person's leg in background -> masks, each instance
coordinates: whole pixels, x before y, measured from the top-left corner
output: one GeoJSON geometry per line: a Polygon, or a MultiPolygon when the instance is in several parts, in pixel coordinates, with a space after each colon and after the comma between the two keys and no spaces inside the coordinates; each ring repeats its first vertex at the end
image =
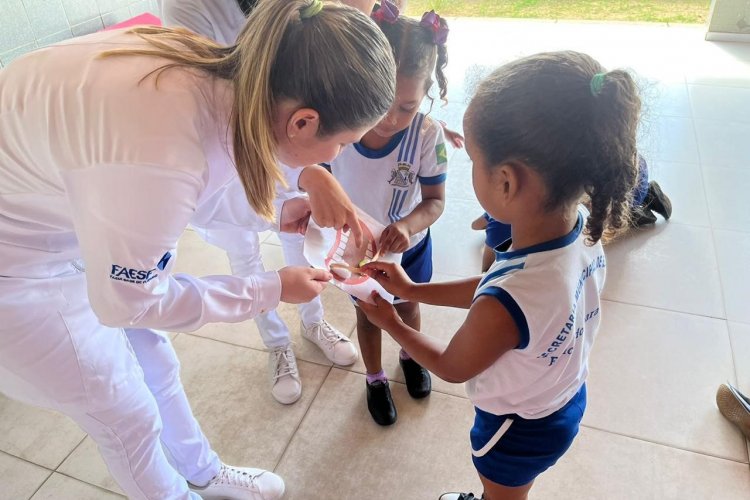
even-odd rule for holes
{"type": "MultiPolygon", "coordinates": [[[[302,390],[301,379],[299,375],[296,358],[291,346],[290,331],[278,314],[275,310],[260,315],[254,319],[264,344],[269,349],[269,370],[273,397],[282,404],[292,404],[300,398],[302,390]]],[[[258,234],[253,232],[243,235],[245,243],[240,251],[236,249],[226,250],[233,275],[238,276],[248,276],[265,271],[260,252],[260,243],[258,234]]]]}
{"type": "MultiPolygon", "coordinates": [[[[299,311],[301,319],[300,327],[302,336],[316,344],[331,362],[337,365],[347,366],[355,363],[358,358],[357,350],[349,338],[344,335],[324,319],[324,311],[321,299],[319,296],[309,302],[299,305],[299,311]]],[[[303,235],[288,233],[279,233],[279,237],[286,264],[290,266],[310,266],[303,254],[304,240],[303,235]]]]}

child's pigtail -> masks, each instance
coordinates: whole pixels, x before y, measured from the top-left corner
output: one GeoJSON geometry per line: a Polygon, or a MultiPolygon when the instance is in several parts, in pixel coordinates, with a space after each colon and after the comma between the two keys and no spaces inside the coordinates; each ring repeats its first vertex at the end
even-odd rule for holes
{"type": "MultiPolygon", "coordinates": [[[[435,68],[435,75],[440,91],[439,95],[441,100],[447,103],[446,95],[448,91],[447,87],[448,81],[444,71],[448,63],[448,53],[446,44],[442,43],[437,45],[437,58],[435,68]]],[[[444,19],[440,18],[441,26],[448,30],[447,23],[444,19]]]]}

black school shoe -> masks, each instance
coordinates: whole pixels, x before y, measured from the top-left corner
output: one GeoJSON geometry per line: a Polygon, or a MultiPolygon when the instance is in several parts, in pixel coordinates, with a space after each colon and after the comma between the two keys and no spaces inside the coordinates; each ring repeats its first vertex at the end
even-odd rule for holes
{"type": "Polygon", "coordinates": [[[484,498],[484,494],[480,497],[476,497],[473,493],[457,493],[451,492],[449,493],[445,493],[440,496],[438,500],[481,500],[484,498]]]}
{"type": "Polygon", "coordinates": [[[419,399],[427,397],[431,391],[431,377],[428,371],[412,359],[408,359],[404,360],[399,357],[399,362],[404,374],[408,392],[412,398],[419,399]]]}
{"type": "Polygon", "coordinates": [[[630,225],[635,228],[637,228],[648,225],[655,224],[657,220],[657,218],[652,211],[644,206],[639,206],[631,208],[630,217],[630,225]]]}
{"type": "Polygon", "coordinates": [[[671,217],[672,211],[672,204],[670,199],[662,190],[658,183],[654,181],[650,181],[646,197],[644,201],[644,207],[658,213],[667,220],[671,217]]]}
{"type": "Polygon", "coordinates": [[[366,383],[368,409],[374,421],[379,425],[386,426],[394,424],[397,419],[397,412],[391,394],[388,382],[376,381],[373,384],[366,383]]]}

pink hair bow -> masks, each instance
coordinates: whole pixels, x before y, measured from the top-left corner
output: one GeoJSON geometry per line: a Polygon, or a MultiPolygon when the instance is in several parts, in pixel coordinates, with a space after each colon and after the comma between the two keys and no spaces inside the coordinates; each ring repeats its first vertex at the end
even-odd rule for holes
{"type": "Polygon", "coordinates": [[[433,33],[433,42],[437,45],[442,45],[446,43],[449,31],[448,26],[441,26],[441,18],[433,9],[432,11],[424,13],[420,22],[420,25],[431,30],[433,33]]]}
{"type": "Polygon", "coordinates": [[[384,22],[390,24],[395,24],[400,14],[397,6],[388,0],[381,0],[379,8],[373,12],[372,11],[371,17],[376,23],[380,24],[384,22]]]}

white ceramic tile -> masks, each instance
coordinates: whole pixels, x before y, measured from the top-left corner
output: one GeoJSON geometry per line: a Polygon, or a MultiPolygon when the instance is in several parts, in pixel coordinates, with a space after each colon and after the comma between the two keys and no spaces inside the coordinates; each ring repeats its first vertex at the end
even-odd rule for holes
{"type": "Polygon", "coordinates": [[[738,461],[748,461],[744,438],[717,412],[713,401],[717,385],[734,377],[731,346],[725,321],[697,316],[604,301],[602,312],[603,322],[591,356],[588,389],[588,406],[583,422],[589,426],[662,444],[738,461]]]}
{"type": "Polygon", "coordinates": [[[58,473],[54,473],[31,498],[31,500],[107,500],[124,499],[125,497],[58,473]]]}
{"type": "Polygon", "coordinates": [[[701,168],[697,165],[689,163],[656,162],[649,162],[649,175],[651,180],[657,181],[672,202],[673,210],[671,222],[710,227],[709,214],[704,189],[701,168]]]}
{"type": "Polygon", "coordinates": [[[392,393],[399,412],[398,420],[393,426],[381,427],[373,422],[366,407],[364,390],[365,376],[333,368],[331,372],[276,469],[288,485],[285,500],[340,498],[363,500],[380,500],[384,498],[435,499],[444,491],[469,490],[478,491],[479,481],[472,464],[468,433],[473,421],[473,407],[468,400],[437,393],[423,400],[412,401],[402,384],[392,383],[392,393]]]}
{"type": "Polygon", "coordinates": [[[603,297],[609,300],[721,318],[725,317],[716,257],[710,229],[700,227],[659,222],[655,226],[633,231],[605,247],[607,259],[607,276],[603,297]]]}
{"type": "Polygon", "coordinates": [[[542,475],[531,490],[530,499],[535,500],[554,498],[564,499],[649,500],[676,500],[695,499],[740,500],[750,498],[750,473],[747,465],[663,446],[583,427],[568,453],[551,469],[542,475]]]}
{"type": "Polygon", "coordinates": [[[741,322],[750,323],[750,309],[747,304],[750,296],[750,251],[750,234],[719,230],[714,230],[714,236],[725,305],[728,320],[741,322]]]}
{"type": "Polygon", "coordinates": [[[273,469],[310,406],[330,368],[316,364],[298,361],[303,388],[301,399],[291,405],[283,405],[275,401],[270,392],[270,381],[267,354],[255,350],[229,345],[188,335],[180,335],[174,344],[181,363],[181,378],[193,411],[212,447],[224,462],[235,465],[273,469]]]}
{"type": "Polygon", "coordinates": [[[747,195],[750,191],[750,169],[722,168],[705,168],[703,174],[711,221],[714,228],[746,232],[750,232],[750,199],[747,195]]]}
{"type": "Polygon", "coordinates": [[[14,500],[30,498],[33,494],[42,484],[48,478],[52,471],[43,468],[7,454],[0,452],[0,500],[14,500]]]}
{"type": "Polygon", "coordinates": [[[687,87],[683,78],[676,81],[663,81],[643,78],[639,80],[639,87],[642,103],[642,114],[647,117],[662,116],[668,116],[690,118],[692,115],[687,87]]]}
{"type": "Polygon", "coordinates": [[[737,386],[744,394],[750,395],[750,324],[744,323],[729,322],[729,329],[732,345],[737,386]]]}
{"type": "Polygon", "coordinates": [[[750,123],[731,122],[695,119],[695,126],[701,163],[703,167],[732,167],[750,169],[750,129],[750,123]]]}
{"type": "Polygon", "coordinates": [[[689,85],[690,99],[692,103],[693,116],[698,119],[715,120],[727,122],[735,122],[750,123],[750,88],[721,87],[709,85],[689,85]]]}
{"type": "Polygon", "coordinates": [[[446,183],[446,195],[449,204],[452,199],[468,200],[472,202],[476,202],[476,197],[473,186],[472,179],[472,163],[465,150],[457,150],[451,158],[448,169],[448,175],[446,183]]]}
{"type": "Polygon", "coordinates": [[[471,222],[484,211],[476,200],[448,199],[446,203],[445,211],[431,229],[431,233],[433,241],[433,267],[435,272],[464,276],[471,276],[479,274],[481,267],[481,258],[485,237],[483,231],[473,231],[470,226],[471,222]]]}
{"type": "Polygon", "coordinates": [[[97,448],[96,443],[88,435],[84,440],[57,469],[57,471],[71,477],[121,495],[125,494],[119,487],[109,473],[108,469],[97,448]]]}
{"type": "Polygon", "coordinates": [[[85,438],[85,433],[71,420],[62,414],[26,405],[0,395],[0,450],[15,456],[50,469],[55,469],[65,458],[85,438]]]}
{"type": "Polygon", "coordinates": [[[646,159],[688,163],[699,163],[698,150],[696,144],[693,121],[688,118],[652,115],[643,117],[638,137],[638,150],[646,159]]]}

